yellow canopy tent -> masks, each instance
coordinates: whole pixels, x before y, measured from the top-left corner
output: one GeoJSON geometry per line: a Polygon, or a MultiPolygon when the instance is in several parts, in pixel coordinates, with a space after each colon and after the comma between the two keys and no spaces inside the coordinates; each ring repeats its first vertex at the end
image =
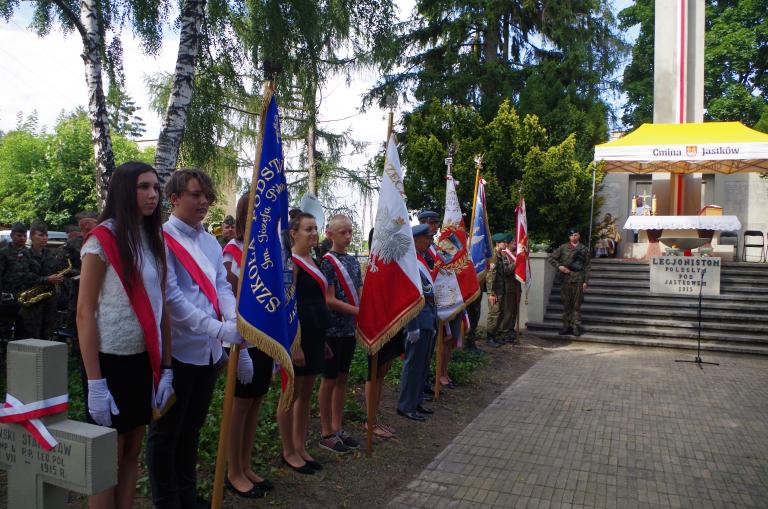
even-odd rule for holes
{"type": "Polygon", "coordinates": [[[737,122],[709,122],[705,123],[666,124],[644,124],[634,131],[616,140],[595,146],[595,161],[603,161],[607,172],[649,173],[653,172],[688,173],[707,173],[768,172],[768,134],[753,130],[737,122]]]}
{"type": "MultiPolygon", "coordinates": [[[[707,122],[703,123],[664,124],[643,124],[637,129],[619,139],[596,146],[594,161],[603,163],[606,172],[629,172],[637,174],[659,172],[667,172],[676,174],[707,173],[768,172],[768,134],[753,130],[737,122],[707,122]]],[[[590,245],[591,240],[595,193],[595,176],[593,172],[592,209],[590,217],[590,245]]]]}

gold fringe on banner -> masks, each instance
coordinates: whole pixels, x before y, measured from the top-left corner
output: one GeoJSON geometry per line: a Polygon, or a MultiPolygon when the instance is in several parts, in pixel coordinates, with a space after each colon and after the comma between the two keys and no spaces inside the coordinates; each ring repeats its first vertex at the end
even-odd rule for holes
{"type": "Polygon", "coordinates": [[[425,301],[423,295],[412,305],[387,325],[385,329],[373,340],[369,340],[360,332],[359,327],[356,331],[356,338],[361,347],[366,351],[368,355],[374,355],[396,334],[412,319],[420,312],[424,305],[425,301]]]}
{"type": "MultiPolygon", "coordinates": [[[[299,328],[296,336],[292,342],[290,355],[280,343],[245,320],[238,314],[237,322],[238,326],[238,332],[250,343],[263,352],[268,355],[284,369],[288,375],[288,380],[285,388],[281,393],[278,406],[279,412],[288,410],[293,399],[294,379],[293,365],[291,356],[299,346],[301,333],[299,328]]],[[[257,145],[256,155],[249,198],[248,218],[243,243],[244,247],[240,267],[245,267],[250,243],[255,194],[260,176],[260,170],[259,166],[263,147],[263,140],[266,124],[266,116],[268,108],[275,91],[274,82],[267,82],[264,87],[261,111],[259,121],[259,134],[257,145]]],[[[237,295],[237,307],[239,310],[239,302],[243,279],[240,277],[237,295]]]]}

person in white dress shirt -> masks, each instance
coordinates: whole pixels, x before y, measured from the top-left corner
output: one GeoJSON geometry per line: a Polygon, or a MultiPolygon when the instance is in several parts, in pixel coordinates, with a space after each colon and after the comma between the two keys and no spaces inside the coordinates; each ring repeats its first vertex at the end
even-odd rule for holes
{"type": "Polygon", "coordinates": [[[111,178],[105,208],[100,217],[98,231],[87,238],[81,251],[82,262],[77,313],[77,322],[81,352],[88,383],[87,407],[90,422],[114,428],[118,431],[118,485],[89,498],[90,508],[133,508],[138,470],[138,461],[146,426],[150,422],[152,407],[163,408],[172,394],[172,370],[162,370],[153,402],[153,369],[149,350],[154,351],[156,367],[170,364],[170,338],[167,315],[164,311],[163,292],[166,270],[165,251],[161,228],[161,217],[158,205],[161,197],[157,174],[151,166],[138,162],[129,162],[118,167],[111,178]],[[143,327],[121,279],[143,284],[152,312],[144,315],[143,327]]]}
{"type": "Polygon", "coordinates": [[[168,275],[166,300],[171,324],[172,356],[176,402],[162,418],[152,423],[147,444],[147,460],[153,503],[158,508],[184,509],[210,506],[197,497],[196,475],[199,434],[207,414],[216,381],[218,366],[225,360],[221,342],[238,343],[242,341],[236,329],[235,299],[224,268],[221,247],[217,240],[203,228],[202,222],[216,198],[211,178],[200,170],[182,169],[174,172],[166,185],[165,191],[172,205],[172,214],[163,226],[166,236],[168,275]]]}

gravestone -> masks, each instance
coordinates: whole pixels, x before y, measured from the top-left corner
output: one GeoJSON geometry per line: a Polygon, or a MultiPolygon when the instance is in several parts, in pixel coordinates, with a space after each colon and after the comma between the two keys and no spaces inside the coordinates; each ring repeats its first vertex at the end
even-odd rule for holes
{"type": "MultiPolygon", "coordinates": [[[[7,470],[8,509],[36,508],[55,509],[67,507],[67,490],[88,495],[98,493],[117,484],[117,432],[110,428],[69,420],[65,409],[61,412],[40,417],[43,426],[58,443],[50,451],[40,445],[33,435],[19,423],[0,423],[0,469],[7,470]]],[[[28,404],[53,399],[67,394],[67,346],[63,343],[30,339],[10,342],[7,348],[7,401],[28,404]]]]}

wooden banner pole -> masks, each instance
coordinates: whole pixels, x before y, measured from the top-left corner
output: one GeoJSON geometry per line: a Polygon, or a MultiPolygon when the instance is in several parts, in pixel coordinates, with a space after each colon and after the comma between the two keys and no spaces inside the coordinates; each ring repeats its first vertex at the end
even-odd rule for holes
{"type": "Polygon", "coordinates": [[[230,425],[235,387],[235,383],[240,345],[233,345],[230,349],[230,353],[228,363],[222,417],[220,424],[219,438],[217,452],[214,481],[211,504],[212,509],[220,509],[222,503],[224,478],[227,465],[227,458],[228,436],[230,425]]]}
{"type": "Polygon", "coordinates": [[[371,457],[372,453],[372,446],[373,430],[376,424],[376,411],[378,403],[378,394],[379,390],[378,383],[378,352],[371,356],[371,364],[369,388],[367,407],[367,457],[371,457]]]}
{"type": "Polygon", "coordinates": [[[441,387],[440,378],[440,372],[442,368],[442,360],[444,332],[444,328],[445,322],[438,320],[438,327],[436,351],[435,376],[434,393],[434,400],[437,401],[440,396],[441,387]]]}

